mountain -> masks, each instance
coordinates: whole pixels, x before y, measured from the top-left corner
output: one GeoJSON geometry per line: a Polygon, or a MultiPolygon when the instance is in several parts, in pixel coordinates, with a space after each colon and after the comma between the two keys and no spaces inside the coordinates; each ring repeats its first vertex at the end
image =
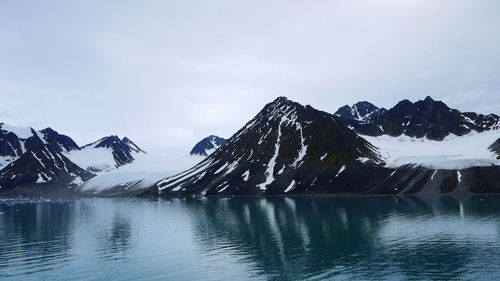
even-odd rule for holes
{"type": "Polygon", "coordinates": [[[0,170],[4,166],[10,163],[15,160],[24,153],[24,144],[15,133],[11,131],[9,127],[2,123],[0,123],[0,170]]]}
{"type": "Polygon", "coordinates": [[[486,115],[468,112],[463,113],[455,109],[449,108],[446,104],[441,101],[435,101],[430,96],[424,99],[414,103],[408,100],[401,101],[392,108],[384,112],[379,116],[368,121],[342,117],[341,121],[359,134],[371,136],[378,136],[382,135],[397,136],[405,135],[410,137],[421,138],[425,138],[433,140],[441,140],[450,134],[461,136],[474,132],[482,132],[492,130],[500,129],[500,117],[494,114],[486,115]]]}
{"type": "Polygon", "coordinates": [[[315,109],[310,106],[304,106],[281,97],[268,105],[253,119],[218,149],[193,168],[176,176],[158,182],[155,187],[163,194],[190,194],[194,193],[211,195],[220,194],[277,194],[291,191],[298,192],[305,192],[309,190],[323,190],[334,184],[332,180],[346,169],[346,165],[357,163],[368,165],[380,162],[376,149],[365,140],[349,129],[330,114],[315,109]]]}
{"type": "Polygon", "coordinates": [[[227,140],[214,135],[212,135],[205,138],[196,144],[193,148],[190,153],[192,155],[207,156],[209,155],[226,142],[227,140]]]}
{"type": "Polygon", "coordinates": [[[496,154],[497,157],[495,158],[500,159],[500,138],[498,138],[494,143],[489,146],[489,149],[496,154]]]}
{"type": "Polygon", "coordinates": [[[60,134],[52,129],[51,128],[47,128],[40,131],[43,135],[43,139],[49,147],[58,152],[67,152],[75,150],[80,150],[80,147],[69,137],[65,135],[60,134]]]}
{"type": "MultiPolygon", "coordinates": [[[[354,132],[335,116],[288,100],[281,96],[273,102],[265,106],[263,110],[217,150],[192,168],[176,175],[160,180],[145,190],[135,190],[135,195],[249,195],[298,194],[405,194],[496,193],[500,192],[500,162],[487,155],[487,145],[483,145],[495,134],[478,135],[472,142],[481,146],[475,149],[479,152],[473,155],[487,158],[473,159],[454,158],[432,165],[414,163],[411,156],[400,156],[408,161],[407,164],[387,163],[387,150],[380,150],[354,132]]],[[[416,149],[433,147],[438,143],[446,146],[447,142],[428,140],[416,149]]],[[[464,142],[458,141],[451,146],[459,148],[464,142]]],[[[436,151],[431,149],[431,156],[437,156],[436,151]]],[[[415,150],[409,146],[409,155],[415,150]]],[[[398,144],[393,142],[392,148],[398,144]]]]}
{"type": "Polygon", "coordinates": [[[15,194],[38,195],[47,194],[51,192],[65,192],[68,187],[74,187],[93,177],[93,174],[81,168],[72,162],[64,155],[60,152],[60,147],[43,140],[37,131],[30,129],[29,135],[26,130],[13,130],[20,134],[18,137],[15,132],[4,130],[10,128],[2,126],[2,134],[7,137],[0,139],[3,148],[7,144],[16,144],[14,150],[16,150],[15,155],[10,163],[0,169],[0,191],[4,194],[15,194]],[[22,153],[18,154],[20,145],[22,153]],[[17,137],[18,143],[12,134],[17,137]]]}
{"type": "Polygon", "coordinates": [[[147,153],[126,137],[122,139],[115,135],[111,135],[102,138],[92,143],[85,145],[79,150],[66,153],[69,159],[86,169],[93,172],[98,172],[109,171],[127,164],[131,163],[135,160],[134,155],[141,154],[145,154],[147,153]]]}
{"type": "Polygon", "coordinates": [[[0,191],[3,196],[13,196],[22,195],[35,196],[76,194],[78,186],[97,176],[92,172],[102,172],[117,168],[134,161],[137,155],[147,153],[127,138],[120,139],[116,136],[109,136],[81,148],[69,137],[49,128],[38,131],[31,128],[14,127],[0,122],[0,191]]]}
{"type": "Polygon", "coordinates": [[[379,108],[372,104],[366,101],[362,101],[357,103],[350,107],[346,105],[338,109],[334,114],[336,116],[343,119],[354,120],[361,122],[368,122],[373,120],[381,115],[388,110],[384,108],[379,108]]]}

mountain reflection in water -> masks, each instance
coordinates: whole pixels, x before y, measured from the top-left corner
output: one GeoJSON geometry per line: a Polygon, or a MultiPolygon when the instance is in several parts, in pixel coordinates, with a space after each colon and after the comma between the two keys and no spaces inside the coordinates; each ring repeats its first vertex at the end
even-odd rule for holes
{"type": "Polygon", "coordinates": [[[0,277],[15,280],[30,278],[76,280],[86,279],[153,280],[175,279],[180,280],[262,279],[285,280],[333,278],[338,279],[500,279],[500,196],[478,196],[458,197],[440,196],[418,197],[276,197],[119,199],[37,200],[0,200],[0,277]]]}

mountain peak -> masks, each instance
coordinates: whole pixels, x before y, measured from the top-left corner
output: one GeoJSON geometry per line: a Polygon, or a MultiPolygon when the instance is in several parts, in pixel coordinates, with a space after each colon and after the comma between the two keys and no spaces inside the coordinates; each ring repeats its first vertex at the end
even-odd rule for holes
{"type": "Polygon", "coordinates": [[[334,114],[336,116],[343,119],[365,122],[371,121],[387,111],[385,108],[379,108],[371,103],[367,101],[360,101],[351,106],[345,105],[339,108],[334,114]]]}
{"type": "Polygon", "coordinates": [[[203,139],[194,146],[190,153],[192,155],[207,156],[209,155],[218,148],[226,142],[226,139],[219,137],[215,135],[211,135],[203,139]]]}
{"type": "Polygon", "coordinates": [[[423,100],[426,102],[434,102],[435,101],[432,97],[428,96],[423,100]]]}
{"type": "Polygon", "coordinates": [[[272,103],[274,104],[274,103],[278,104],[290,102],[288,101],[291,101],[284,96],[280,96],[276,98],[272,103]]]}
{"type": "Polygon", "coordinates": [[[425,99],[414,102],[406,99],[399,101],[396,105],[379,116],[370,120],[355,118],[352,117],[356,115],[349,112],[349,108],[341,107],[335,115],[341,117],[343,122],[351,127],[357,132],[364,135],[377,136],[384,134],[394,136],[407,135],[405,136],[420,138],[424,137],[434,140],[441,140],[450,134],[461,136],[469,133],[472,131],[481,132],[494,129],[499,128],[500,117],[493,115],[485,115],[473,113],[462,113],[458,110],[449,108],[444,102],[435,100],[428,95],[425,99]]]}
{"type": "Polygon", "coordinates": [[[273,194],[292,191],[303,192],[308,189],[319,189],[334,185],[334,181],[328,181],[340,173],[350,164],[380,161],[375,148],[338,121],[331,114],[281,98],[266,105],[256,116],[234,135],[222,146],[189,171],[159,182],[157,186],[161,192],[174,194],[191,192],[203,194],[225,194],[239,188],[239,194],[273,194]]]}

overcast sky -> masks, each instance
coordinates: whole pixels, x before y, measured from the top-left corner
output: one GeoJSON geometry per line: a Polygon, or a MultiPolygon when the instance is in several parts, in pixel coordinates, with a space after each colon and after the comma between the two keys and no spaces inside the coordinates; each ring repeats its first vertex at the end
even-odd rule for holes
{"type": "Polygon", "coordinates": [[[187,153],[198,140],[210,134],[229,137],[249,120],[267,103],[281,95],[332,113],[340,106],[362,100],[367,100],[379,106],[390,107],[403,98],[415,101],[429,95],[461,110],[500,114],[500,1],[421,0],[275,1],[198,0],[166,1],[89,0],[83,1],[46,1],[1,0],[0,5],[0,122],[40,129],[49,126],[72,137],[81,145],[110,134],[129,137],[139,145],[153,153],[187,153]]]}

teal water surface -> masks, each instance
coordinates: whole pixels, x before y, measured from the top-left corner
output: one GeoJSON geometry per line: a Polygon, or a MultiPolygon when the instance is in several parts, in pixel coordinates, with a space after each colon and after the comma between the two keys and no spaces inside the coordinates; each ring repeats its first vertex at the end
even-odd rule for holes
{"type": "Polygon", "coordinates": [[[344,279],[361,280],[431,280],[435,279],[500,280],[500,196],[478,196],[464,197],[431,196],[427,197],[274,197],[204,198],[106,199],[100,198],[65,200],[0,200],[0,279],[5,280],[299,280],[344,279]]]}

